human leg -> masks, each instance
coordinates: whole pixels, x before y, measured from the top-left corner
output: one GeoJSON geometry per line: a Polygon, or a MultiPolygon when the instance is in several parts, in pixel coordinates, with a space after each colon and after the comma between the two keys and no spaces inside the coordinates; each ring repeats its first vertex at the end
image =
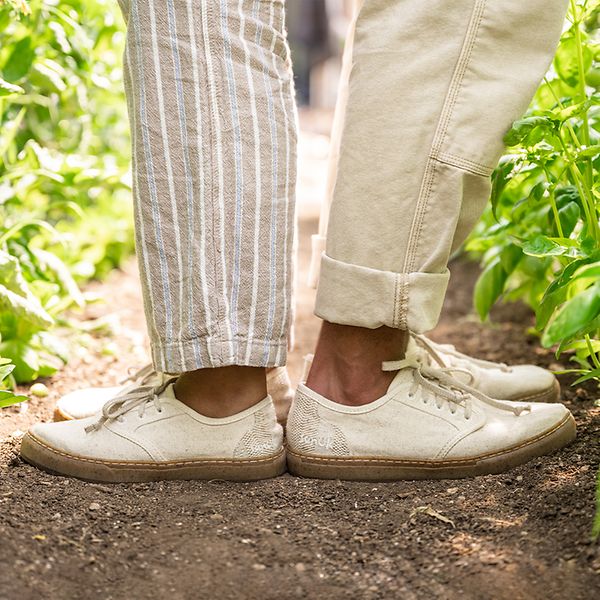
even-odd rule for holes
{"type": "Polygon", "coordinates": [[[346,469],[347,476],[368,476],[378,454],[383,469],[375,477],[461,476],[501,470],[567,443],[575,434],[573,419],[562,406],[518,404],[493,400],[457,377],[454,365],[424,365],[412,354],[402,360],[409,330],[418,333],[432,328],[438,318],[449,275],[446,262],[479,217],[489,194],[489,176],[502,151],[502,136],[525,109],[549,63],[560,32],[567,2],[495,3],[478,0],[428,2],[365,0],[357,18],[348,97],[325,254],[322,258],[316,312],[325,321],[326,345],[320,342],[305,386],[301,386],[292,410],[288,433],[292,469],[301,474],[335,477],[336,465],[352,466],[363,460],[358,470],[346,469]],[[383,372],[372,363],[374,343],[363,343],[364,353],[357,352],[361,339],[379,340],[379,348],[389,348],[383,372]],[[391,331],[406,331],[404,342],[389,346],[391,331]],[[355,382],[354,407],[342,408],[353,395],[348,382],[355,382]],[[326,394],[343,388],[342,398],[326,394]],[[424,471],[414,467],[421,460],[426,463],[424,471]],[[393,379],[385,395],[379,393],[393,379]],[[324,463],[325,471],[312,468],[324,463]]]}
{"type": "Polygon", "coordinates": [[[128,22],[125,77],[133,141],[133,174],[137,248],[154,366],[158,372],[185,373],[176,381],[168,379],[157,386],[141,385],[110,401],[99,415],[77,422],[36,426],[24,441],[22,453],[29,461],[76,476],[114,480],[215,476],[214,464],[229,478],[254,478],[278,473],[282,467],[282,435],[270,398],[266,397],[266,369],[285,364],[291,308],[296,122],[282,1],[224,0],[218,3],[165,0],[133,0],[121,4],[128,22]],[[244,460],[260,466],[244,475],[244,460]]]}

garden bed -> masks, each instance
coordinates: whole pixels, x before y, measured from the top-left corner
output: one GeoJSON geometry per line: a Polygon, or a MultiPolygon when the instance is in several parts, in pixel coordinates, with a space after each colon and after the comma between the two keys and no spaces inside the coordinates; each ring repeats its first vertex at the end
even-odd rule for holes
{"type": "MultiPolygon", "coordinates": [[[[589,539],[594,509],[595,474],[600,457],[600,409],[594,407],[594,383],[572,389],[563,378],[564,400],[577,418],[579,433],[576,443],[553,456],[536,460],[505,475],[480,477],[465,481],[405,482],[380,484],[306,480],[286,476],[259,483],[191,482],[99,485],[48,475],[22,462],[17,455],[19,433],[37,419],[50,419],[54,397],[82,385],[110,383],[144,361],[144,327],[135,269],[132,264],[123,272],[116,272],[99,290],[110,302],[94,306],[88,316],[107,316],[115,333],[112,338],[97,337],[86,340],[89,348],[49,383],[50,397],[32,401],[24,414],[13,406],[0,416],[0,598],[253,598],[455,598],[534,599],[595,598],[600,585],[600,546],[589,539]],[[448,524],[419,507],[428,507],[453,522],[448,524]]],[[[433,336],[484,358],[559,367],[550,351],[540,349],[537,339],[525,337],[523,331],[531,321],[530,311],[517,304],[495,309],[493,326],[479,324],[470,307],[476,267],[468,263],[456,263],[443,319],[433,336]]],[[[299,286],[298,346],[292,358],[292,375],[299,377],[302,354],[311,351],[319,322],[311,315],[312,290],[299,286]]],[[[313,219],[301,222],[301,285],[304,280],[308,256],[308,234],[317,227],[313,219]]]]}

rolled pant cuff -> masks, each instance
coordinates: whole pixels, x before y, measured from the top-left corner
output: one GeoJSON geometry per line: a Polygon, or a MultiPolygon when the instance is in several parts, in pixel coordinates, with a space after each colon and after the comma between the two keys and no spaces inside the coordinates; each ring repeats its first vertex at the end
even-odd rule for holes
{"type": "Polygon", "coordinates": [[[409,273],[399,273],[379,270],[347,263],[333,259],[323,253],[316,302],[315,315],[329,322],[374,329],[383,326],[401,329],[406,329],[419,333],[425,332],[433,328],[438,321],[449,279],[449,270],[438,274],[417,272],[409,273]]]}
{"type": "Polygon", "coordinates": [[[311,257],[307,279],[307,284],[311,289],[316,289],[318,284],[321,262],[321,258],[325,251],[326,245],[326,237],[319,234],[313,234],[311,237],[311,257]]]}
{"type": "Polygon", "coordinates": [[[176,374],[204,368],[215,368],[229,366],[274,367],[285,366],[287,359],[287,338],[279,341],[238,339],[234,340],[225,340],[203,337],[199,337],[195,339],[172,343],[152,341],[151,346],[152,360],[156,371],[163,373],[176,374]]]}

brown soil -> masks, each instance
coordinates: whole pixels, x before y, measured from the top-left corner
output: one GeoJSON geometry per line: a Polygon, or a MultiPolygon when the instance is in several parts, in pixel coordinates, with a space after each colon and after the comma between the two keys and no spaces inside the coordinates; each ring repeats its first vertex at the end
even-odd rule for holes
{"type": "MultiPolygon", "coordinates": [[[[193,482],[99,485],[48,475],[18,459],[19,432],[38,419],[51,419],[53,401],[62,393],[81,386],[114,383],[132,365],[142,365],[145,359],[143,321],[135,269],[132,265],[90,291],[100,292],[109,302],[92,306],[85,315],[108,318],[113,337],[86,334],[76,339],[76,358],[49,383],[50,397],[31,401],[26,412],[11,407],[0,415],[0,598],[206,599],[365,598],[589,599],[600,597],[600,546],[589,539],[594,510],[595,475],[600,456],[600,409],[593,407],[598,392],[594,385],[571,388],[569,378],[562,377],[564,400],[577,418],[579,433],[576,443],[553,456],[536,460],[507,474],[462,481],[404,482],[379,484],[307,480],[287,476],[258,483],[193,482]],[[447,523],[418,507],[428,507],[452,521],[447,523]]],[[[531,322],[530,312],[522,306],[504,306],[495,312],[493,325],[481,325],[471,312],[471,294],[476,266],[461,262],[455,264],[444,318],[432,336],[483,358],[559,367],[552,354],[523,332],[531,322]]],[[[290,363],[293,377],[299,377],[302,354],[311,351],[319,322],[310,314],[314,292],[304,285],[310,233],[317,228],[313,208],[302,213],[297,346],[290,363]]]]}

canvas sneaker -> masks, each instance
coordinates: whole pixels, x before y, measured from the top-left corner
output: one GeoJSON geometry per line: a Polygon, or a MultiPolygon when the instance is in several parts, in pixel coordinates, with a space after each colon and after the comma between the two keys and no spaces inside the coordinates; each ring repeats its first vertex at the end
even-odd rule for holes
{"type": "Polygon", "coordinates": [[[575,422],[569,411],[561,404],[513,402],[493,399],[454,378],[452,368],[434,368],[410,359],[383,363],[383,369],[397,372],[386,394],[370,404],[354,407],[336,404],[301,384],[292,403],[287,429],[288,471],[299,476],[330,479],[371,480],[458,478],[501,472],[562,447],[574,439],[576,433],[575,422]]]}
{"type": "Polygon", "coordinates": [[[227,418],[212,418],[201,415],[176,399],[173,388],[174,378],[158,386],[141,386],[134,388],[106,403],[99,414],[86,418],[55,423],[37,424],[23,437],[21,455],[26,461],[47,471],[94,481],[111,482],[140,482],[170,479],[218,479],[247,481],[274,477],[284,472],[286,463],[283,445],[283,429],[277,422],[274,406],[269,396],[251,408],[227,418]]]}
{"type": "Polygon", "coordinates": [[[514,366],[473,358],[457,351],[453,345],[436,343],[424,336],[411,333],[409,340],[406,356],[429,367],[450,368],[457,379],[493,398],[516,401],[549,402],[559,401],[560,396],[560,386],[558,380],[550,371],[535,365],[518,365],[514,366]]]}
{"type": "MultiPolygon", "coordinates": [[[[101,411],[104,404],[115,397],[139,386],[159,386],[170,376],[156,372],[151,364],[149,364],[123,381],[118,386],[102,387],[89,387],[71,392],[61,397],[56,403],[53,420],[58,421],[86,418],[94,415],[101,411]]],[[[267,391],[273,400],[278,420],[283,426],[286,421],[294,394],[286,367],[277,367],[267,370],[267,391]]]]}

